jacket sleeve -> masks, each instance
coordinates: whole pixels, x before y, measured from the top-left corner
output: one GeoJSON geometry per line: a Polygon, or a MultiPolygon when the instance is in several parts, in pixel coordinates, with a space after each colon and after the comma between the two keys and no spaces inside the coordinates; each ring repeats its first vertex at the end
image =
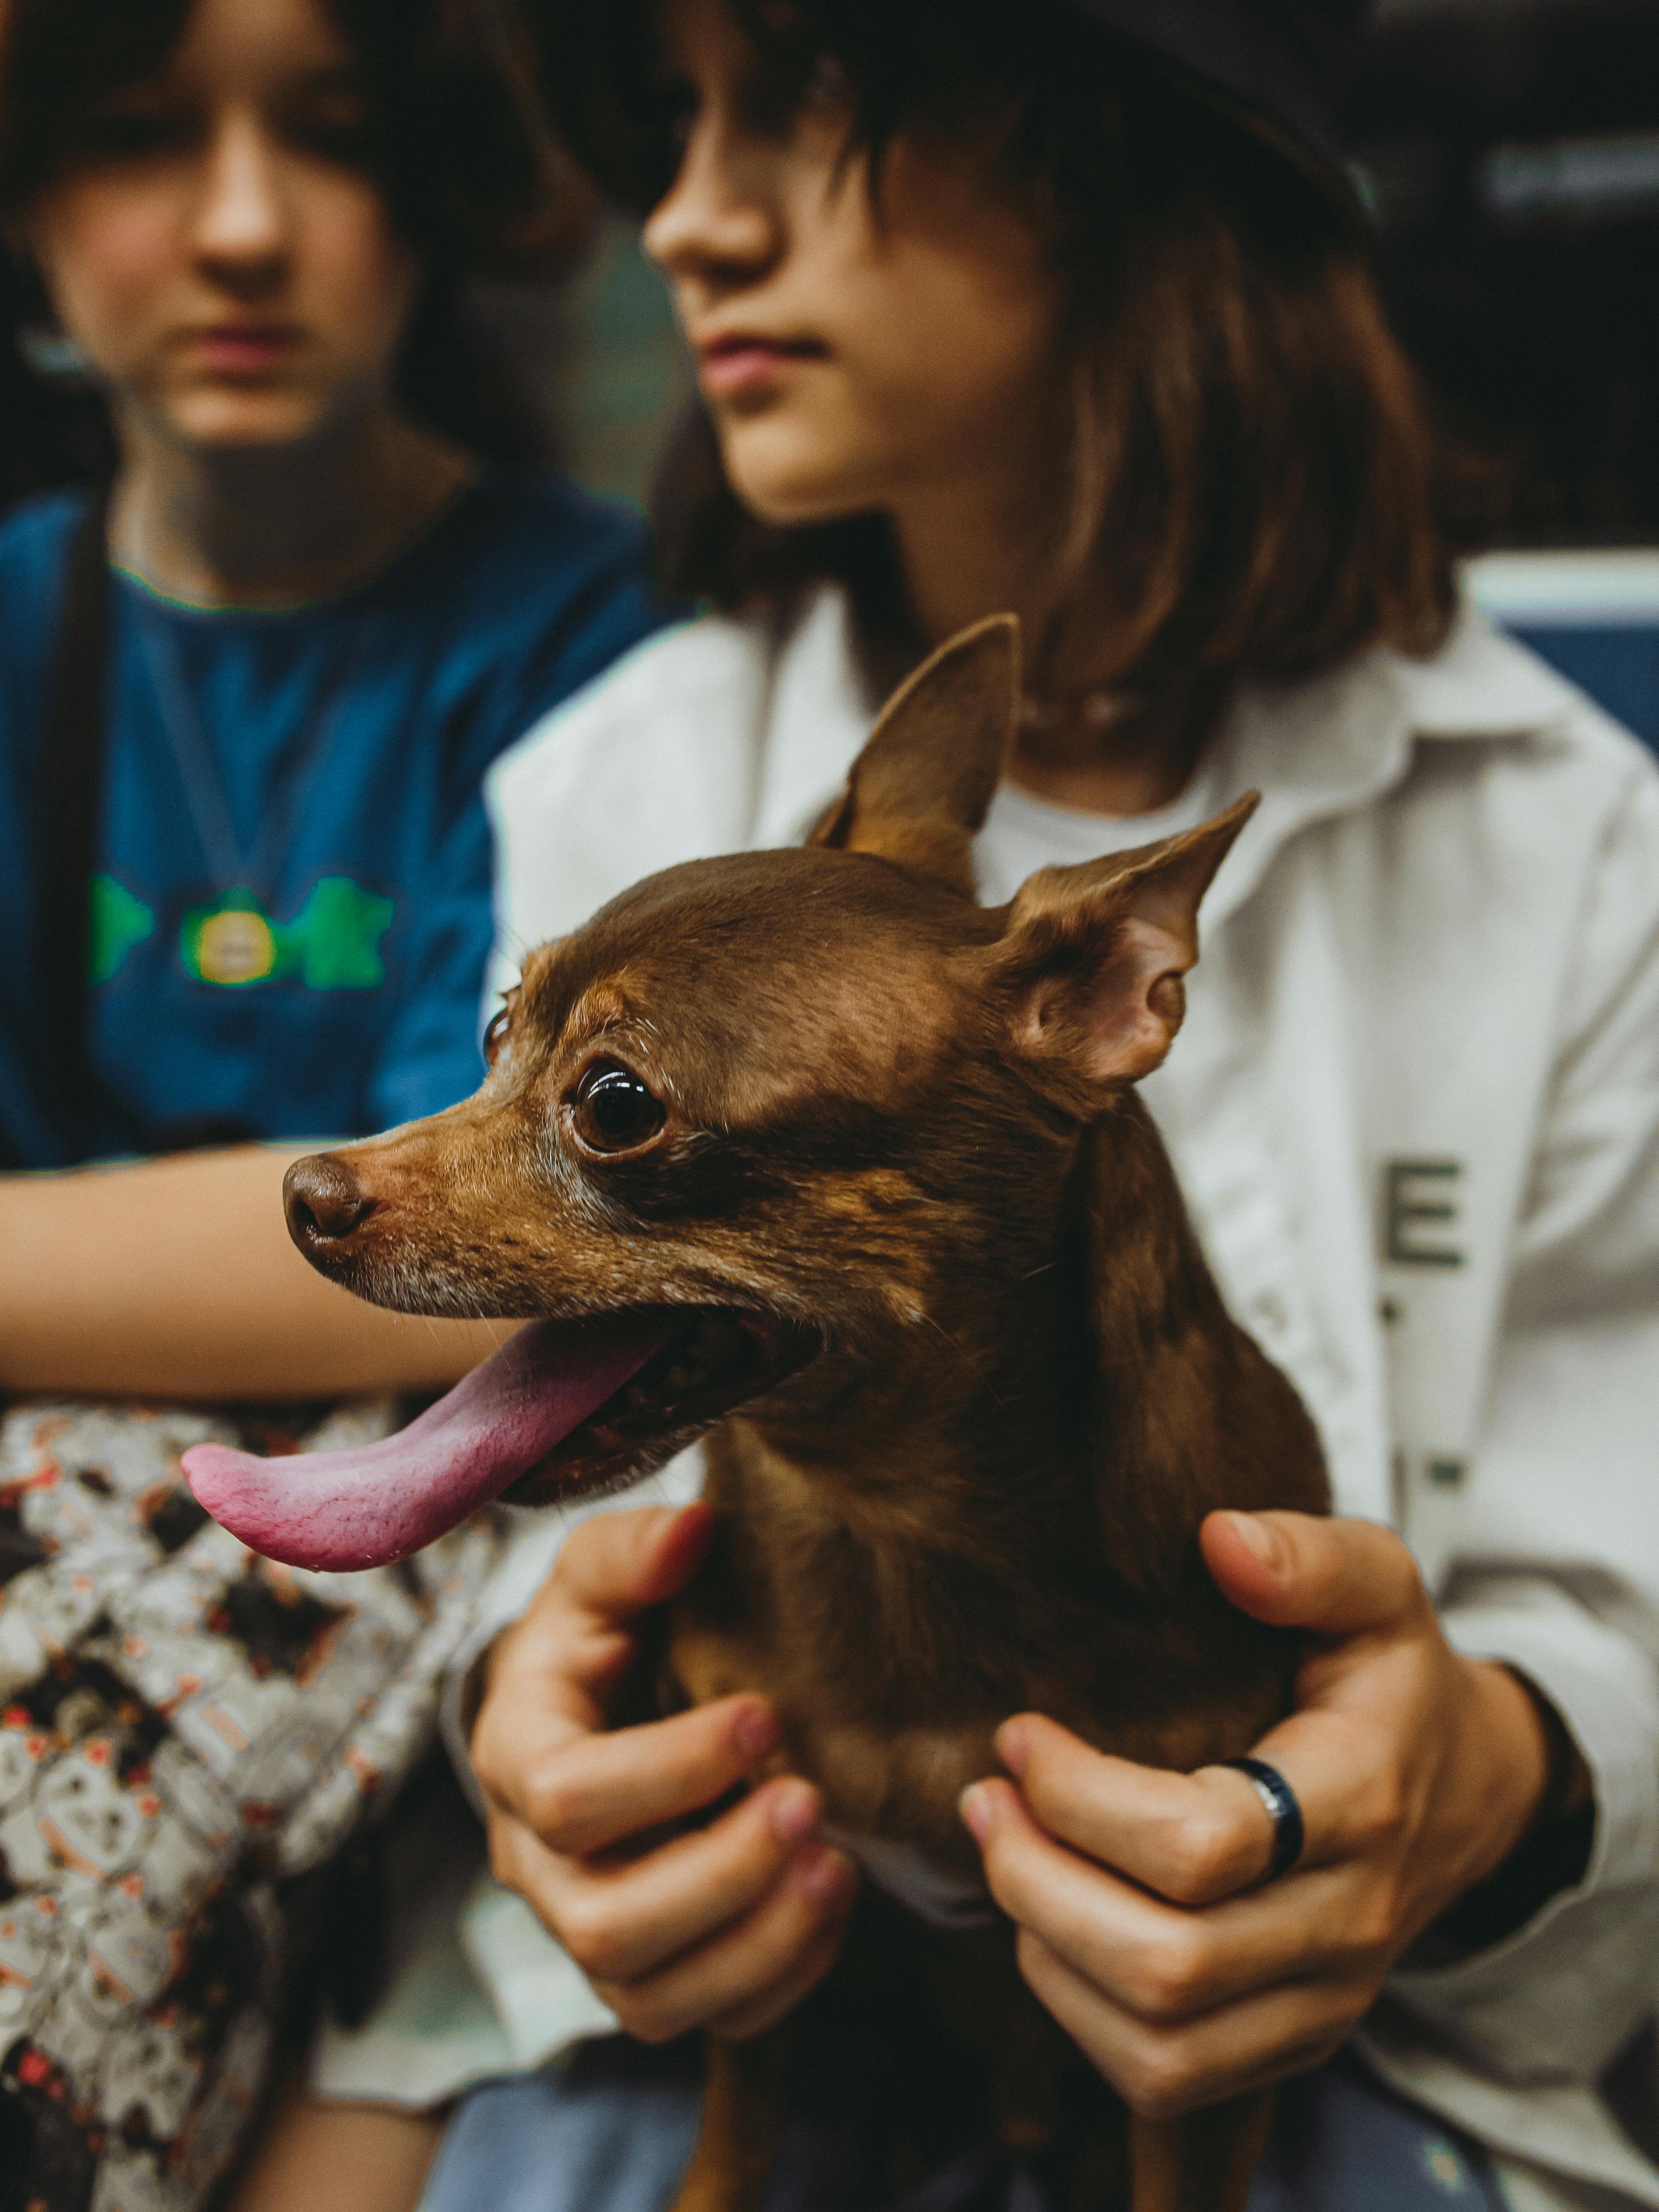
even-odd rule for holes
{"type": "Polygon", "coordinates": [[[1646,762],[1633,763],[1586,885],[1554,1066],[1514,1250],[1505,1317],[1475,1469],[1472,1527],[1445,1591],[1443,1614],[1450,1639],[1465,1652],[1510,1663],[1548,1698],[1577,1741],[1595,1779],[1595,1832],[1585,1876],[1504,1943],[1446,1969],[1397,1973],[1394,1993],[1480,2068],[1515,2081],[1593,2078],[1605,2068],[1659,1998],[1659,780],[1646,762]]]}

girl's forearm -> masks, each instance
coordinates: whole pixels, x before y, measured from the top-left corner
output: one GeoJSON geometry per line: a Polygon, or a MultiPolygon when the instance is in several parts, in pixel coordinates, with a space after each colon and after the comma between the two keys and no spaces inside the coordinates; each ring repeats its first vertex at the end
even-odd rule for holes
{"type": "Polygon", "coordinates": [[[513,1325],[438,1322],[392,1315],[362,1304],[315,1274],[288,1241],[280,1190],[293,1151],[252,1146],[61,1175],[0,1177],[0,1394],[55,1393],[191,1401],[289,1400],[446,1387],[506,1338],[513,1325]]]}

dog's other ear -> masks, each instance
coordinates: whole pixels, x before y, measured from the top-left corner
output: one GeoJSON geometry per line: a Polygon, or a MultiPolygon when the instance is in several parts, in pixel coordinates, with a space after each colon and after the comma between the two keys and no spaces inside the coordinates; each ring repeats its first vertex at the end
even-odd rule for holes
{"type": "Polygon", "coordinates": [[[1260,801],[1253,792],[1206,824],[1161,843],[1079,866],[1042,870],[1022,886],[1008,911],[1008,926],[992,957],[1007,1004],[1015,1051],[1061,1102],[1087,1109],[1102,1088],[1138,1080],[1163,1062],[1186,1010],[1182,977],[1198,959],[1197,916],[1201,901],[1229,849],[1260,801]]]}
{"type": "Polygon", "coordinates": [[[846,793],[812,834],[812,844],[884,857],[970,896],[975,893],[970,845],[984,820],[1013,742],[1020,699],[1020,651],[1018,618],[1006,614],[991,617],[964,630],[939,647],[892,696],[851,771],[846,793]]]}

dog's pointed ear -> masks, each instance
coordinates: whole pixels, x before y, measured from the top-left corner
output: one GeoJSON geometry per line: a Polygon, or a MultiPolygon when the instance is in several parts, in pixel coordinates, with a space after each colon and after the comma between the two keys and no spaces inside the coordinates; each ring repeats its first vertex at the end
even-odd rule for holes
{"type": "Polygon", "coordinates": [[[971,896],[975,891],[970,849],[1001,777],[1016,733],[1020,696],[1020,646],[1018,618],[1004,614],[981,622],[943,644],[892,696],[851,770],[845,794],[818,825],[810,842],[836,849],[879,855],[971,896]]]}
{"type": "Polygon", "coordinates": [[[1069,1105],[1089,1111],[1103,1089],[1139,1079],[1163,1062],[1186,1009],[1182,978],[1197,959],[1199,907],[1224,859],[1260,801],[1253,792],[1208,823],[1161,843],[1077,866],[1044,869],[1024,883],[1008,910],[1007,927],[990,956],[1010,1024],[1013,1048],[1045,1089],[1069,1105]]]}

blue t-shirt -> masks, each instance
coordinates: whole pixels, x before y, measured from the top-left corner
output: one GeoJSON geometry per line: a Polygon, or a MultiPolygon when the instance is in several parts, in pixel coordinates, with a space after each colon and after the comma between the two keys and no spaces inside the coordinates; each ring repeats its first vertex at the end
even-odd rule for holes
{"type": "MultiPolygon", "coordinates": [[[[369,1133],[454,1103],[480,1081],[477,1007],[491,942],[491,847],[480,781],[499,751],[665,618],[647,584],[643,526],[556,477],[486,473],[372,584],[291,612],[246,612],[180,608],[112,572],[104,819],[93,897],[90,1062],[106,1097],[94,1149],[100,1157],[168,1149],[191,1133],[297,1139],[369,1133]]],[[[0,1168],[52,1167],[68,1157],[40,1090],[41,1024],[33,945],[41,766],[71,536],[84,500],[65,494],[29,502],[0,526],[0,1168]]]]}

